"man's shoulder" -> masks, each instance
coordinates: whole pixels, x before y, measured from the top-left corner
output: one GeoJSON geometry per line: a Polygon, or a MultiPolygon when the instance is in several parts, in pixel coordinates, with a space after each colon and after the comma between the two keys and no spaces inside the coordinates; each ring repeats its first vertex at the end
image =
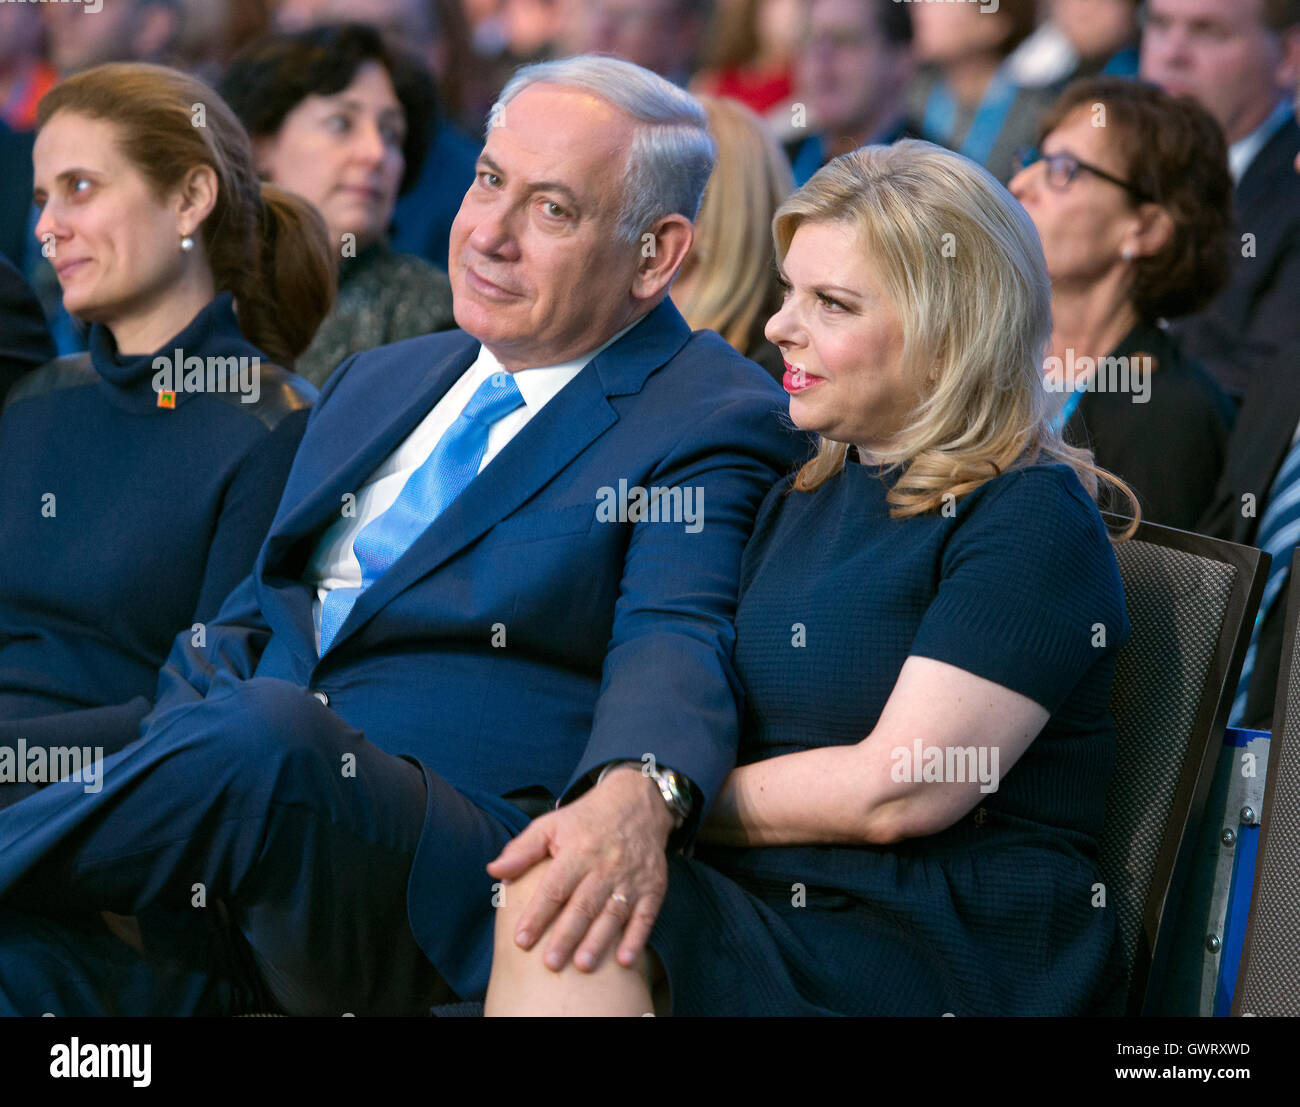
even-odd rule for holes
{"type": "Polygon", "coordinates": [[[1295,177],[1294,160],[1300,149],[1300,127],[1294,118],[1289,118],[1267,141],[1248,166],[1237,188],[1238,215],[1243,224],[1241,231],[1258,231],[1257,227],[1244,225],[1261,212],[1266,212],[1273,218],[1284,217],[1288,223],[1300,222],[1300,190],[1293,187],[1295,177]]]}
{"type": "Polygon", "coordinates": [[[458,328],[412,337],[359,352],[338,368],[342,371],[338,380],[329,382],[331,392],[361,387],[370,388],[380,383],[377,378],[383,379],[385,389],[391,392],[406,387],[423,378],[441,362],[454,356],[468,354],[478,346],[478,340],[458,328]]]}
{"type": "Polygon", "coordinates": [[[785,393],[766,370],[737,351],[718,334],[710,330],[696,330],[677,351],[646,383],[657,391],[669,389],[681,402],[713,407],[729,399],[741,401],[751,400],[769,405],[772,400],[784,404],[785,393]]]}

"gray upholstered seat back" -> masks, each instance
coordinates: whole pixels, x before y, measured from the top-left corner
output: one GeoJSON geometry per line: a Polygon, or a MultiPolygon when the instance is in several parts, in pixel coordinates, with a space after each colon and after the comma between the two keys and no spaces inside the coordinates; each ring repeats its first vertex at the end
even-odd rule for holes
{"type": "MultiPolygon", "coordinates": [[[[1274,714],[1275,729],[1269,753],[1267,785],[1261,825],[1261,837],[1247,943],[1234,998],[1234,1012],[1263,1016],[1300,1015],[1300,659],[1294,645],[1284,651],[1279,682],[1279,699],[1285,697],[1274,714]]],[[[1296,634],[1297,605],[1292,603],[1287,612],[1287,636],[1296,634]]],[[[1291,570],[1293,579],[1300,562],[1298,555],[1291,570]]]]}
{"type": "MultiPolygon", "coordinates": [[[[1181,775],[1193,742],[1203,695],[1213,678],[1214,662],[1238,570],[1230,564],[1136,539],[1115,546],[1133,633],[1117,659],[1111,702],[1118,737],[1115,773],[1108,793],[1106,818],[1100,845],[1108,902],[1116,907],[1121,946],[1131,986],[1140,957],[1149,959],[1155,932],[1143,922],[1148,916],[1158,919],[1163,903],[1150,903],[1153,891],[1163,900],[1164,881],[1156,888],[1162,848],[1168,837],[1181,775]]],[[[1201,756],[1203,740],[1190,754],[1201,756]]]]}

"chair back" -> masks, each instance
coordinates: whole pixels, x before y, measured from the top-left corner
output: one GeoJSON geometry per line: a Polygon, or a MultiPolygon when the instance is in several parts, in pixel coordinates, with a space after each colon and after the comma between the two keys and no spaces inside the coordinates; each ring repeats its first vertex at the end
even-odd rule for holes
{"type": "MultiPolygon", "coordinates": [[[[1300,624],[1300,589],[1290,587],[1288,598],[1262,810],[1251,907],[1232,1008],[1233,1015],[1300,1015],[1300,660],[1296,648],[1297,628],[1300,624]]],[[[1296,551],[1290,569],[1292,581],[1300,570],[1300,549],[1296,551]]]]}
{"type": "MultiPolygon", "coordinates": [[[[1110,704],[1117,732],[1116,761],[1099,849],[1108,902],[1115,907],[1127,986],[1123,1004],[1130,1015],[1144,1012],[1159,980],[1170,945],[1161,924],[1173,918],[1190,859],[1179,855],[1185,836],[1199,824],[1266,577],[1269,556],[1256,549],[1144,522],[1130,540],[1115,546],[1132,633],[1117,658],[1110,704]]],[[[1124,521],[1108,515],[1108,524],[1117,529],[1124,521]]]]}

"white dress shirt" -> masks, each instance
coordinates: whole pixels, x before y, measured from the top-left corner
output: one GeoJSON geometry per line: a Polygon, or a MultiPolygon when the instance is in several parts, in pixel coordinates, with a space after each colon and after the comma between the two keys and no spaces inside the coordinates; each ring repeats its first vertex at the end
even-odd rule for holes
{"type": "MultiPolygon", "coordinates": [[[[352,514],[342,516],[325,531],[304,570],[303,582],[317,591],[312,613],[318,653],[320,648],[321,609],[325,597],[333,588],[362,586],[362,571],[352,545],[363,528],[393,505],[409,478],[429,457],[439,440],[462,412],[479,386],[496,372],[504,371],[498,359],[483,345],[476,359],[410,434],[357,490],[352,514]]],[[[490,426],[486,450],[478,469],[480,473],[539,411],[599,353],[630,330],[634,323],[588,354],[554,366],[521,370],[512,374],[525,403],[490,426]]]]}
{"type": "Polygon", "coordinates": [[[1235,184],[1239,184],[1245,173],[1259,152],[1292,115],[1292,104],[1287,100],[1281,100],[1271,114],[1252,132],[1230,145],[1228,151],[1229,168],[1235,184]]]}

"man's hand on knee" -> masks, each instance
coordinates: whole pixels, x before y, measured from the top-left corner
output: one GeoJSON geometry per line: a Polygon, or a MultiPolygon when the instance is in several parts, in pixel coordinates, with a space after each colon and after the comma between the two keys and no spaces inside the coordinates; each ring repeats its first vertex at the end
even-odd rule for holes
{"type": "Polygon", "coordinates": [[[558,971],[572,956],[574,965],[585,972],[595,969],[611,947],[618,943],[617,961],[627,968],[637,964],[667,890],[666,846],[674,822],[654,782],[632,767],[611,771],[602,783],[571,804],[535,819],[487,868],[493,878],[514,880],[549,856],[553,860],[516,925],[515,942],[528,950],[545,934],[547,941],[544,959],[548,967],[558,971]]]}

